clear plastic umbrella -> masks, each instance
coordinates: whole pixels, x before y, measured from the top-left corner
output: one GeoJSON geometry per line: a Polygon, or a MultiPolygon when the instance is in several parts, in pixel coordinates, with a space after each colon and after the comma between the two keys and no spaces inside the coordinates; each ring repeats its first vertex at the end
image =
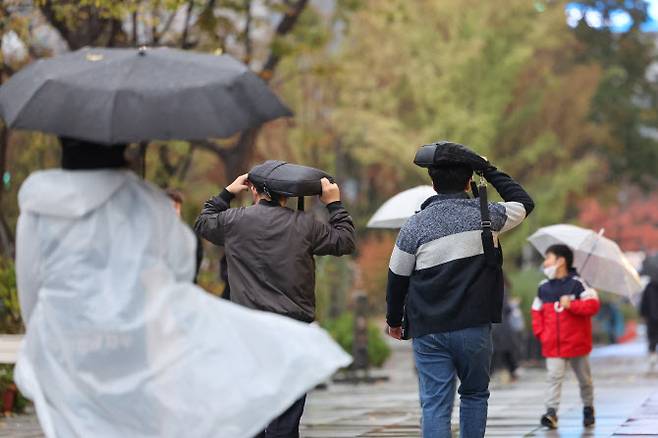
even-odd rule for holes
{"type": "Polygon", "coordinates": [[[558,244],[568,245],[574,252],[574,266],[578,271],[580,276],[592,287],[627,297],[633,299],[642,289],[642,284],[638,272],[634,269],[617,244],[613,241],[603,236],[603,229],[598,233],[591,230],[568,224],[560,224],[541,228],[527,239],[542,255],[551,245],[558,244]]]}
{"type": "Polygon", "coordinates": [[[413,188],[399,193],[388,200],[376,211],[367,224],[367,228],[387,228],[394,229],[399,228],[414,214],[419,211],[422,204],[426,199],[436,194],[432,186],[425,185],[413,188]]]}

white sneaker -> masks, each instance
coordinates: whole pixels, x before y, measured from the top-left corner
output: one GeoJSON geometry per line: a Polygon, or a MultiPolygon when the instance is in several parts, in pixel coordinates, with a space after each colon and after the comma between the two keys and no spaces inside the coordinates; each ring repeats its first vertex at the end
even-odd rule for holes
{"type": "Polygon", "coordinates": [[[658,353],[654,352],[651,352],[649,358],[649,372],[653,372],[656,367],[656,366],[658,363],[658,353]]]}

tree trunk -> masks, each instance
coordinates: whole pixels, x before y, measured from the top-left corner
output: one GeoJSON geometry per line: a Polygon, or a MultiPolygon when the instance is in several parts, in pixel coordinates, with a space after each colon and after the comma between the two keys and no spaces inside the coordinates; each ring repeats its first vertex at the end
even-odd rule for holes
{"type": "Polygon", "coordinates": [[[245,173],[249,170],[247,167],[253,157],[256,145],[256,141],[260,128],[254,128],[245,131],[240,135],[235,145],[231,148],[222,150],[221,158],[223,163],[225,176],[228,183],[232,182],[239,176],[245,173]]]}
{"type": "Polygon", "coordinates": [[[13,257],[14,253],[14,237],[8,224],[4,213],[5,209],[2,208],[3,197],[5,189],[4,186],[3,178],[6,171],[8,146],[8,130],[4,124],[0,127],[0,256],[13,257]]]}
{"type": "MultiPolygon", "coordinates": [[[[240,136],[234,147],[227,149],[222,149],[219,154],[224,166],[227,183],[229,183],[242,174],[248,171],[247,167],[254,154],[257,136],[261,128],[260,126],[243,132],[240,136]]],[[[274,39],[282,37],[290,33],[294,28],[297,23],[300,16],[308,4],[308,0],[298,0],[291,5],[276,29],[274,39]]],[[[267,82],[270,81],[281,59],[278,52],[272,51],[267,59],[263,68],[260,72],[256,72],[267,82]]],[[[251,4],[247,1],[247,5],[251,4]]]]}
{"type": "Polygon", "coordinates": [[[79,6],[70,1],[62,1],[46,0],[40,4],[39,9],[51,26],[59,32],[71,50],[76,50],[86,46],[122,46],[127,44],[129,38],[122,28],[121,21],[115,18],[104,16],[102,12],[92,6],[79,6]],[[60,8],[72,6],[72,14],[77,14],[73,18],[74,27],[68,26],[71,22],[63,16],[60,8]]]}

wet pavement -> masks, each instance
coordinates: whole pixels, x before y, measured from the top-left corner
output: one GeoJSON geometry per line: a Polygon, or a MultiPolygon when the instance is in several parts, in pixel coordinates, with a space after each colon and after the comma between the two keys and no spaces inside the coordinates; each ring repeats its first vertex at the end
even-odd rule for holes
{"type": "MultiPolygon", "coordinates": [[[[577,384],[571,372],[563,387],[562,402],[559,412],[559,427],[557,431],[546,431],[537,423],[543,411],[543,396],[545,372],[541,369],[525,369],[517,383],[505,383],[502,375],[494,379],[490,401],[487,437],[547,437],[556,438],[617,436],[622,437],[658,436],[658,374],[649,375],[644,342],[639,342],[598,348],[592,354],[597,422],[595,428],[585,429],[582,425],[582,406],[579,399],[577,384]]],[[[371,384],[350,385],[346,384],[330,384],[328,389],[315,391],[310,395],[302,422],[302,438],[377,437],[418,437],[420,417],[416,377],[414,372],[410,343],[391,341],[395,351],[385,368],[373,374],[388,376],[389,380],[371,384]]],[[[0,437],[25,438],[43,437],[33,413],[9,418],[0,419],[0,437]]],[[[453,428],[457,437],[458,408],[453,412],[453,428]]]]}
{"type": "MultiPolygon", "coordinates": [[[[592,355],[597,423],[595,427],[587,429],[582,426],[582,405],[580,401],[577,383],[571,371],[563,387],[562,402],[559,412],[559,428],[555,432],[539,427],[539,419],[544,409],[543,400],[545,371],[541,369],[525,369],[517,383],[505,383],[504,375],[497,375],[492,386],[487,431],[489,437],[561,437],[658,436],[658,374],[647,374],[646,348],[643,342],[597,348],[592,355]]],[[[307,438],[370,437],[418,437],[420,417],[416,381],[410,343],[393,341],[394,353],[386,368],[376,373],[390,376],[390,381],[369,385],[331,385],[327,391],[317,391],[310,395],[303,421],[302,436],[307,438]]],[[[457,437],[458,407],[453,412],[453,435],[457,437]]]]}

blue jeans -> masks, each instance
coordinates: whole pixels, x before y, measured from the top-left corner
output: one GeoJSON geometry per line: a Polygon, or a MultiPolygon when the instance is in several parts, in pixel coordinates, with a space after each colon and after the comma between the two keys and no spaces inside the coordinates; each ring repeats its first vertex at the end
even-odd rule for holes
{"type": "Polygon", "coordinates": [[[480,438],[484,436],[486,426],[489,392],[490,368],[492,352],[491,324],[453,331],[425,335],[413,339],[414,354],[419,378],[419,385],[422,414],[422,426],[423,438],[442,438],[451,437],[450,424],[455,393],[456,377],[461,381],[458,391],[460,395],[460,437],[465,438],[480,438]]]}

